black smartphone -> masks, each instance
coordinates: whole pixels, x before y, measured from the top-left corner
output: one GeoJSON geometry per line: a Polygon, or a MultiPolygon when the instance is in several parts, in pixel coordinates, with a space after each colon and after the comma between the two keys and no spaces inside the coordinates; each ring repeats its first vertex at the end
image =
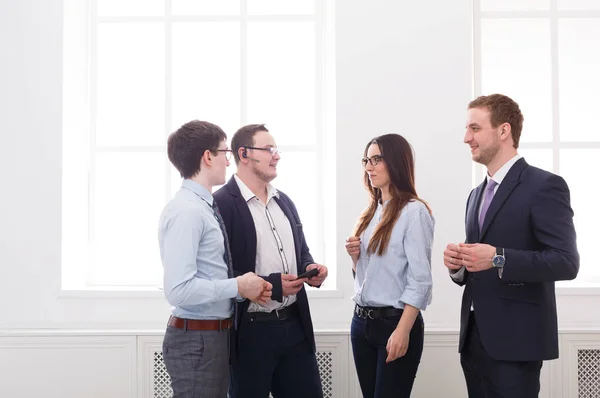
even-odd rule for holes
{"type": "Polygon", "coordinates": [[[306,278],[310,278],[318,275],[319,274],[319,270],[316,268],[314,268],[300,275],[298,275],[297,279],[306,278]]]}

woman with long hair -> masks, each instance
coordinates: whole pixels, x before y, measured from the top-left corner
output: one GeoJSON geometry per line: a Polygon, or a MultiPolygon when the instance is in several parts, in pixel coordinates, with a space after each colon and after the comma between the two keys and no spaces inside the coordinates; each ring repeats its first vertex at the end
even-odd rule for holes
{"type": "Polygon", "coordinates": [[[370,202],[359,218],[352,237],[347,239],[346,248],[352,259],[355,276],[355,309],[351,327],[351,338],[355,364],[363,398],[410,397],[411,392],[423,350],[424,326],[421,313],[431,301],[432,290],[431,255],[434,231],[434,221],[429,206],[417,195],[415,186],[413,147],[399,134],[387,134],[375,138],[367,144],[362,161],[364,168],[364,184],[370,196],[370,202]]]}

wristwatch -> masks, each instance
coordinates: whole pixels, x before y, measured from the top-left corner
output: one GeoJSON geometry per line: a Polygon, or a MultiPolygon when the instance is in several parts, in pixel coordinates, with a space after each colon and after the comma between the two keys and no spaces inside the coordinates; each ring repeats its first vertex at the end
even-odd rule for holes
{"type": "Polygon", "coordinates": [[[492,261],[492,266],[496,268],[500,268],[504,267],[506,259],[505,260],[504,252],[504,248],[501,248],[497,247],[496,250],[496,255],[493,256],[492,261]]]}

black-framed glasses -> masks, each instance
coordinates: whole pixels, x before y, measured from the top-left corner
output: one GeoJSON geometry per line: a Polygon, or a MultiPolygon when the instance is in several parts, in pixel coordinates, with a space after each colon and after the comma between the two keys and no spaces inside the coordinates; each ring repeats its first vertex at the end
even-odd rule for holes
{"type": "Polygon", "coordinates": [[[233,151],[230,149],[217,149],[218,152],[224,152],[225,154],[226,160],[231,160],[232,154],[233,151]]]}
{"type": "Polygon", "coordinates": [[[368,162],[373,166],[375,166],[384,159],[383,158],[381,155],[375,155],[371,157],[366,157],[361,160],[363,167],[366,167],[368,162]]]}
{"type": "Polygon", "coordinates": [[[268,151],[271,155],[272,156],[283,153],[276,147],[269,147],[263,148],[257,147],[247,146],[243,148],[249,149],[260,150],[264,151],[268,151]]]}

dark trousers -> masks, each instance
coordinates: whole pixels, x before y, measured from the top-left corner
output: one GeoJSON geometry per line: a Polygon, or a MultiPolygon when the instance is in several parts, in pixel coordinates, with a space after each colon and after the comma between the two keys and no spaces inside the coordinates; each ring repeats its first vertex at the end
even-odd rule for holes
{"type": "Polygon", "coordinates": [[[226,329],[219,331],[202,331],[178,329],[168,325],[163,342],[163,357],[166,368],[171,380],[171,384],[173,391],[173,398],[226,398],[228,389],[229,367],[229,339],[230,331],[226,329]]]}
{"type": "Polygon", "coordinates": [[[311,346],[307,340],[298,315],[293,315],[284,320],[262,321],[244,320],[238,332],[239,336],[238,355],[231,369],[231,396],[235,398],[268,398],[270,391],[274,398],[323,398],[320,376],[316,358],[311,346]]]}
{"type": "Polygon", "coordinates": [[[351,326],[351,339],[355,365],[362,393],[364,398],[404,398],[410,396],[423,350],[424,334],[424,327],[422,315],[420,313],[416,319],[413,327],[410,332],[408,349],[405,355],[389,363],[385,363],[387,356],[386,346],[389,338],[399,322],[400,317],[376,319],[363,319],[354,314],[351,326]]]}
{"type": "Polygon", "coordinates": [[[523,362],[495,360],[487,354],[482,344],[473,312],[471,312],[465,343],[461,355],[461,363],[466,380],[469,398],[537,398],[540,390],[540,384],[539,380],[542,365],[542,361],[533,361],[523,362]]]}

